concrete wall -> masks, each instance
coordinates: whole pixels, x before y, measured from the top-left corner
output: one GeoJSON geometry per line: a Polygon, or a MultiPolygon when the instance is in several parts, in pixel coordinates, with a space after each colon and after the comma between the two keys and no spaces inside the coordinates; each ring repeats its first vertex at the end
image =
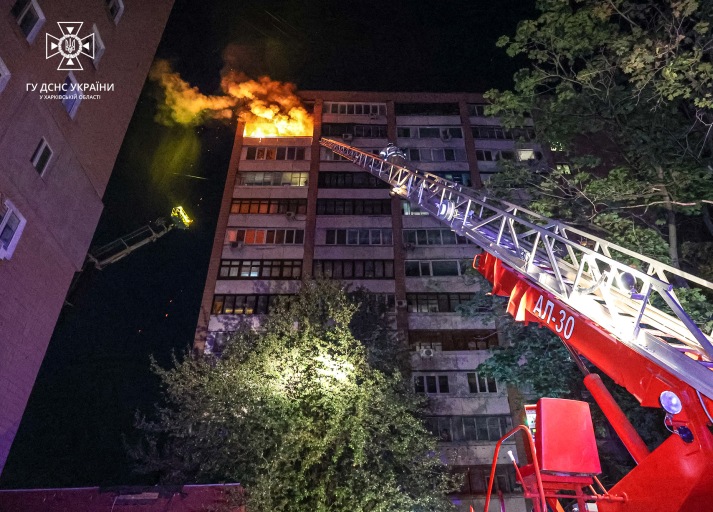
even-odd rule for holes
{"type": "Polygon", "coordinates": [[[32,42],[27,41],[11,12],[15,0],[1,0],[0,5],[0,57],[10,72],[10,80],[0,94],[0,200],[9,199],[26,218],[27,224],[11,259],[0,261],[0,471],[4,464],[53,330],[73,274],[81,268],[102,209],[102,198],[116,158],[174,0],[157,0],[149,3],[136,0],[123,0],[124,12],[117,24],[110,18],[104,2],[89,0],[36,0],[46,19],[32,42]],[[73,117],[68,114],[59,99],[42,99],[39,94],[43,84],[62,84],[68,72],[57,70],[59,58],[45,59],[45,34],[60,35],[58,21],[84,22],[78,35],[85,36],[96,26],[105,46],[105,52],[96,67],[87,57],[80,57],[84,70],[72,72],[79,83],[113,84],[113,91],[87,92],[101,95],[100,99],[82,100],[73,117]],[[40,176],[30,160],[42,136],[49,142],[53,155],[44,173],[40,176]],[[37,84],[37,91],[28,91],[27,84],[37,84]]]}

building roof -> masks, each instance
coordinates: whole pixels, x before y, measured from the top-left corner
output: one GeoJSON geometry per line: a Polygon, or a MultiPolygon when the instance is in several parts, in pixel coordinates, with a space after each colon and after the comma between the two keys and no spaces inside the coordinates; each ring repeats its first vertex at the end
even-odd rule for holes
{"type": "Polygon", "coordinates": [[[103,488],[98,487],[39,489],[0,490],[0,509],[4,512],[196,512],[209,510],[217,512],[244,512],[242,501],[242,487],[237,483],[200,485],[138,487],[134,486],[103,488]]]}

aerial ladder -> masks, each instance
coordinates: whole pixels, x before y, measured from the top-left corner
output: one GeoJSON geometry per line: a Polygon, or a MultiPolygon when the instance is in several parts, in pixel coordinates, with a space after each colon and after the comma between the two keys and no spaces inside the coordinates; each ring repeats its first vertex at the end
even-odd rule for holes
{"type": "Polygon", "coordinates": [[[584,383],[633,458],[637,466],[607,491],[595,476],[601,471],[587,403],[543,398],[537,405],[537,427],[534,436],[526,426],[518,426],[497,442],[485,507],[488,511],[498,453],[504,440],[518,433],[525,433],[529,464],[519,467],[511,454],[517,477],[538,512],[563,510],[560,499],[576,500],[579,511],[638,512],[713,511],[713,346],[711,333],[704,333],[683,308],[672,284],[684,282],[713,293],[712,283],[554,219],[550,219],[515,204],[493,198],[430,173],[408,168],[404,153],[391,144],[377,156],[335,140],[321,138],[320,144],[389,184],[396,195],[428,213],[450,229],[476,243],[484,251],[474,258],[473,266],[493,285],[492,295],[509,297],[507,310],[517,321],[534,322],[551,330],[561,339],[584,374],[584,383]],[[643,407],[664,408],[666,426],[673,434],[652,452],[647,447],[595,373],[589,373],[585,359],[629,391],[643,407]]]}
{"type": "Polygon", "coordinates": [[[101,247],[91,250],[87,255],[87,263],[93,265],[97,270],[101,270],[107,266],[122,259],[141,247],[162,237],[175,228],[188,229],[192,221],[180,205],[172,209],[169,222],[164,218],[160,218],[153,222],[148,224],[101,247]]]}

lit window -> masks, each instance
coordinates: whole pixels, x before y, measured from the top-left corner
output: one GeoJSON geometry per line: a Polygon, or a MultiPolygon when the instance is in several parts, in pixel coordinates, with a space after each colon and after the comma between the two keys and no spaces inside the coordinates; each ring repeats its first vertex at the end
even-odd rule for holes
{"type": "Polygon", "coordinates": [[[538,161],[542,159],[542,154],[538,151],[533,150],[535,149],[521,149],[517,151],[519,161],[525,161],[536,160],[538,161]]]}
{"type": "Polygon", "coordinates": [[[105,46],[95,23],[92,28],[94,35],[94,55],[93,64],[96,69],[105,50],[105,46]]]}
{"type": "Polygon", "coordinates": [[[42,138],[32,156],[31,162],[39,174],[42,176],[48,165],[53,153],[45,138],[42,138]]]}
{"type": "Polygon", "coordinates": [[[28,42],[32,43],[45,21],[45,17],[36,0],[16,0],[10,12],[16,20],[22,32],[25,36],[28,42]]]}
{"type": "Polygon", "coordinates": [[[11,201],[7,200],[0,202],[0,260],[11,258],[14,251],[21,236],[26,223],[26,219],[20,213],[11,201]]]}
{"type": "Polygon", "coordinates": [[[124,11],[124,5],[123,0],[105,0],[106,5],[111,19],[117,25],[124,11]]]}
{"type": "Polygon", "coordinates": [[[64,84],[66,90],[61,94],[62,100],[62,104],[70,117],[70,118],[74,118],[75,115],[81,101],[79,89],[76,87],[78,83],[72,72],[70,72],[65,79],[64,84]]]}

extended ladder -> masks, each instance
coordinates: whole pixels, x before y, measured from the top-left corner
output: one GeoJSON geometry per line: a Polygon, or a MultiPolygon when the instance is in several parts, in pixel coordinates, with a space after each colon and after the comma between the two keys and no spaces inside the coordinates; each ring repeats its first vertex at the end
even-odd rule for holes
{"type": "MultiPolygon", "coordinates": [[[[713,400],[713,347],[711,337],[703,332],[680,305],[670,282],[674,277],[713,291],[712,283],[580,230],[508,202],[482,196],[475,191],[432,174],[404,167],[382,153],[390,161],[330,139],[321,139],[319,143],[391,185],[394,193],[422,209],[457,233],[470,239],[486,252],[565,305],[603,329],[619,341],[713,400]],[[673,315],[652,306],[650,299],[657,295],[670,309],[673,315]]],[[[533,308],[543,324],[548,324],[567,342],[574,332],[575,319],[568,315],[560,319],[548,295],[540,296],[540,307],[533,308]]]]}

